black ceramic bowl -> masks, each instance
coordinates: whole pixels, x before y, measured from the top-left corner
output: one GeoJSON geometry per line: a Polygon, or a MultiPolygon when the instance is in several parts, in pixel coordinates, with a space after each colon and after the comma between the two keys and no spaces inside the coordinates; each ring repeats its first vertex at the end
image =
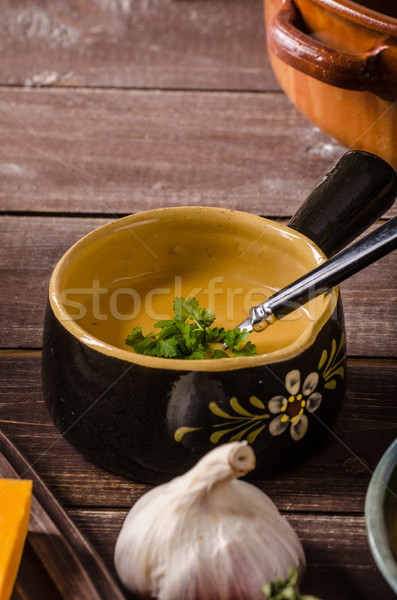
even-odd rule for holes
{"type": "Polygon", "coordinates": [[[323,178],[287,227],[251,214],[222,209],[195,207],[167,208],[131,215],[100,228],[80,240],[61,258],[52,275],[45,321],[42,376],[45,401],[56,426],[69,441],[100,466],[130,477],[153,483],[163,482],[187,470],[215,445],[246,438],[254,448],[257,460],[253,477],[261,478],[302,458],[332,424],[340,408],[345,390],[345,348],[342,309],[337,287],[305,305],[261,333],[250,334],[260,353],[256,356],[202,360],[179,360],[138,355],[124,341],[136,324],[149,334],[157,320],[172,317],[173,298],[196,296],[203,307],[214,308],[217,319],[214,325],[232,328],[245,319],[248,309],[310,270],[339,249],[365,229],[393,203],[397,188],[397,175],[386,162],[363,151],[346,152],[323,178]]]}
{"type": "Polygon", "coordinates": [[[252,341],[257,344],[259,356],[205,360],[179,360],[138,355],[125,342],[126,335],[138,323],[149,333],[156,320],[172,315],[172,303],[175,296],[196,296],[202,306],[212,307],[220,319],[215,324],[233,328],[245,318],[248,308],[316,266],[326,258],[321,250],[305,236],[287,227],[254,215],[216,208],[185,207],[162,209],[131,215],[102,227],[83,238],[62,257],[52,274],[45,324],[42,372],[45,400],[55,424],[67,439],[93,461],[110,470],[147,482],[161,482],[185,471],[215,445],[245,438],[254,448],[257,459],[256,478],[277,470],[302,457],[333,422],[341,405],[345,388],[345,348],[342,315],[337,289],[313,300],[261,334],[251,334],[252,341]]]}

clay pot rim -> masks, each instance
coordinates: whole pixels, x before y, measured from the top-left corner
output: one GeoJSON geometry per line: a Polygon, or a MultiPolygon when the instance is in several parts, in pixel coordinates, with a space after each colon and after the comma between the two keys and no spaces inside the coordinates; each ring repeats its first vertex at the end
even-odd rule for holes
{"type": "Polygon", "coordinates": [[[312,0],[312,2],[351,21],[367,27],[367,28],[397,37],[397,18],[375,11],[359,4],[351,0],[312,0]]]}

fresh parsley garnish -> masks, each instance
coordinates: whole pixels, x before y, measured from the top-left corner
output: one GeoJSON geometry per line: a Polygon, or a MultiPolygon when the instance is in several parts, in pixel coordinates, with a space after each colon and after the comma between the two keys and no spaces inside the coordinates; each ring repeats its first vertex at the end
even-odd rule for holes
{"type": "Polygon", "coordinates": [[[262,591],[267,600],[321,600],[311,595],[305,595],[301,594],[297,586],[298,582],[298,572],[295,567],[291,567],[287,577],[285,580],[276,579],[269,584],[263,586],[262,591]]]}
{"type": "Polygon", "coordinates": [[[156,357],[190,359],[189,360],[212,358],[213,359],[242,356],[251,356],[257,354],[255,345],[248,341],[249,332],[245,329],[239,329],[225,330],[224,328],[212,327],[215,317],[213,310],[200,307],[196,297],[186,299],[179,297],[174,300],[174,319],[159,321],[153,327],[160,330],[143,336],[142,327],[136,326],[127,337],[126,343],[134,348],[137,353],[156,357]]]}

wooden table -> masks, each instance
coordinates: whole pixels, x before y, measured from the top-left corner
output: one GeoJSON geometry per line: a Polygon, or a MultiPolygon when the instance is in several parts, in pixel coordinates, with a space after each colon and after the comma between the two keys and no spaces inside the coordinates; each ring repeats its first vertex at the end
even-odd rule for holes
{"type": "MultiPolygon", "coordinates": [[[[113,572],[112,556],[116,537],[128,509],[150,486],[120,478],[93,466],[61,437],[52,424],[42,398],[40,375],[42,323],[50,274],[62,253],[84,234],[121,215],[162,206],[211,205],[238,209],[285,221],[293,214],[308,192],[344,149],[301,116],[281,91],[271,71],[267,57],[261,0],[35,0],[3,0],[0,27],[1,50],[0,75],[0,242],[1,246],[0,351],[0,426],[31,463],[113,572]]],[[[372,471],[397,433],[396,254],[386,257],[342,285],[348,344],[348,390],[345,404],[334,428],[310,459],[259,484],[294,526],[304,545],[308,566],[302,590],[328,600],[390,598],[394,597],[378,571],[368,548],[363,512],[365,496],[372,471]]]]}

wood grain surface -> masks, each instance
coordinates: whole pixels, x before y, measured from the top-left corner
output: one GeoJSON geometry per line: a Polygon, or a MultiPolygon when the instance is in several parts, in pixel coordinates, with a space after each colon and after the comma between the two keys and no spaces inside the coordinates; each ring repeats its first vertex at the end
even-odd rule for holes
{"type": "MultiPolygon", "coordinates": [[[[0,428],[21,451],[113,574],[114,543],[128,508],[152,486],[123,478],[96,467],[65,441],[52,424],[41,393],[40,366],[44,310],[51,271],[64,252],[83,235],[121,215],[164,206],[198,205],[228,207],[287,222],[315,185],[345,149],[305,119],[281,91],[267,57],[262,0],[2,0],[0,26],[0,428]]],[[[394,596],[374,563],[367,542],[364,518],[364,501],[370,477],[385,450],[397,436],[397,348],[396,344],[397,258],[394,253],[341,284],[346,324],[348,353],[347,395],[336,423],[310,457],[294,467],[255,484],[267,492],[298,533],[304,545],[308,563],[302,590],[325,600],[390,600],[394,596]]],[[[24,586],[16,585],[13,600],[59,600],[60,589],[47,575],[38,550],[28,543],[20,573],[24,586]]],[[[385,217],[396,215],[396,204],[385,217]]]]}
{"type": "Polygon", "coordinates": [[[108,571],[97,553],[90,545],[25,458],[4,433],[0,430],[0,476],[12,479],[24,478],[32,481],[33,491],[30,510],[29,529],[25,543],[26,551],[23,556],[15,587],[13,598],[29,598],[36,600],[51,596],[65,600],[78,600],[85,598],[100,600],[105,597],[110,597],[115,600],[125,600],[120,588],[108,571]]]}
{"type": "Polygon", "coordinates": [[[0,210],[125,214],[163,206],[192,205],[219,206],[267,215],[288,216],[293,214],[316,182],[342,153],[343,149],[300,115],[284,95],[247,93],[120,90],[74,90],[72,94],[64,89],[42,90],[0,88],[0,128],[2,135],[0,154],[0,174],[4,183],[0,190],[0,210]]]}
{"type": "Polygon", "coordinates": [[[201,0],[38,0],[33,3],[29,0],[3,0],[0,27],[0,37],[9,41],[2,49],[2,58],[0,66],[0,84],[32,86],[81,86],[131,88],[236,89],[261,90],[278,89],[278,85],[271,71],[266,50],[263,22],[263,5],[261,0],[219,0],[212,2],[201,0]]]}

